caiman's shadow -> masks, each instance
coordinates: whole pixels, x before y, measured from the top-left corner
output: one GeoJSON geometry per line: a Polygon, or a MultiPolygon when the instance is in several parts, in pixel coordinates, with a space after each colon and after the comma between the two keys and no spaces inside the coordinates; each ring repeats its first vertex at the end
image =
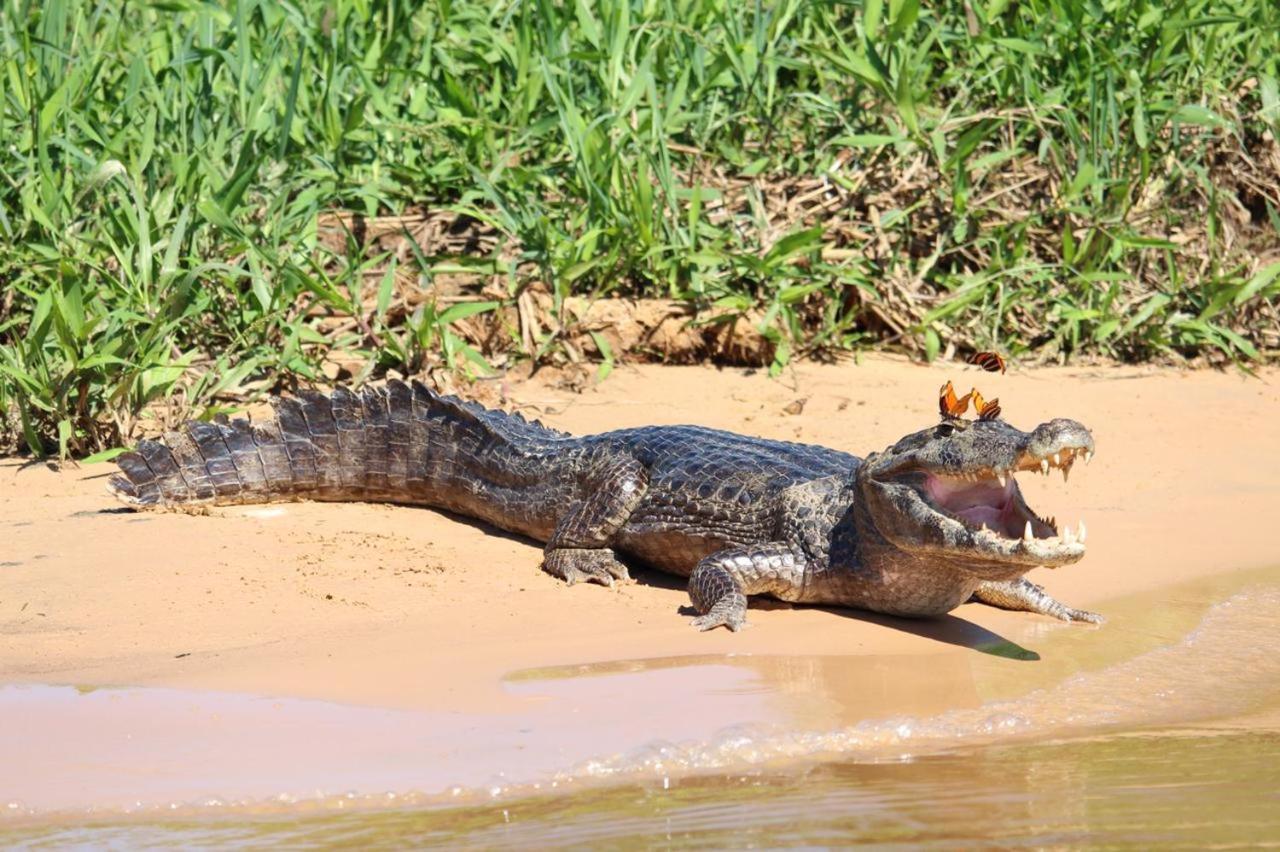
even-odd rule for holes
{"type": "MultiPolygon", "coordinates": [[[[1023,647],[1001,635],[965,619],[949,614],[940,617],[916,619],[891,616],[849,608],[819,606],[814,608],[828,612],[833,616],[857,619],[948,644],[971,649],[986,654],[1016,661],[1036,661],[1042,659],[1037,652],[1023,647]]],[[[654,569],[623,556],[632,577],[638,584],[680,592],[687,591],[687,578],[654,569]]],[[[468,524],[489,534],[542,547],[536,540],[500,530],[479,521],[461,516],[450,515],[459,521],[468,524]]],[[[789,607],[794,605],[765,598],[755,598],[748,605],[753,609],[789,607]]],[[[678,607],[679,615],[690,617],[699,614],[688,604],[678,607]]]]}
{"type": "MultiPolygon", "coordinates": [[[[811,607],[839,616],[861,620],[948,644],[966,648],[989,655],[1017,661],[1037,661],[1041,659],[1038,652],[1025,648],[1001,635],[961,618],[952,615],[923,619],[914,619],[888,616],[866,611],[827,607],[811,607]]],[[[692,606],[684,605],[678,608],[679,614],[692,617],[698,614],[692,606]]],[[[767,604],[759,607],[754,600],[750,609],[772,608],[767,604]]]]}
{"type": "MultiPolygon", "coordinates": [[[[749,609],[764,609],[802,607],[817,609],[836,617],[851,618],[997,657],[1019,661],[1037,661],[1042,659],[1037,652],[1023,647],[1001,635],[963,618],[949,614],[937,617],[916,619],[892,616],[851,608],[797,605],[760,598],[750,600],[749,609]]],[[[638,582],[662,588],[683,590],[687,582],[682,578],[642,568],[631,572],[638,582]]],[[[677,608],[680,615],[692,617],[699,613],[691,606],[686,604],[677,608]]]]}
{"type": "Polygon", "coordinates": [[[937,617],[916,619],[892,616],[860,610],[826,607],[817,607],[833,614],[873,623],[944,643],[967,648],[986,654],[1016,661],[1037,661],[1042,659],[1037,652],[1023,647],[1001,635],[963,618],[949,614],[937,617]]]}

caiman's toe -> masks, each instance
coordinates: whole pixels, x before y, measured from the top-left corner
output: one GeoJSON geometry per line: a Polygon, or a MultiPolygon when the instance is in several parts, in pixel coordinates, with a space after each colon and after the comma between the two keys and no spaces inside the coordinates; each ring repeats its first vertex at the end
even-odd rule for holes
{"type": "Polygon", "coordinates": [[[735,633],[747,626],[746,611],[746,598],[740,594],[734,594],[723,597],[719,600],[704,614],[693,619],[692,624],[698,631],[707,631],[720,626],[724,626],[735,633]]]}
{"type": "Polygon", "coordinates": [[[1062,621],[1101,624],[1106,621],[1100,614],[1071,607],[1053,598],[1042,587],[1023,578],[1008,581],[987,581],[980,584],[974,592],[973,600],[1008,610],[1031,612],[1055,618],[1062,621]]]}
{"type": "Polygon", "coordinates": [[[1089,611],[1081,610],[1071,608],[1067,608],[1057,616],[1062,620],[1068,622],[1081,622],[1095,624],[1102,624],[1106,622],[1105,617],[1100,614],[1089,611]]]}
{"type": "Polygon", "coordinates": [[[625,565],[610,556],[599,560],[581,569],[582,579],[609,587],[613,586],[616,581],[627,583],[631,580],[628,570],[625,565]]]}
{"type": "Polygon", "coordinates": [[[712,612],[693,619],[691,623],[694,628],[703,632],[723,626],[736,633],[745,627],[749,626],[744,618],[735,618],[712,612]]]}
{"type": "Polygon", "coordinates": [[[610,549],[580,549],[558,548],[545,554],[543,565],[544,570],[572,585],[578,582],[589,582],[612,587],[615,581],[629,582],[631,578],[625,565],[618,561],[610,549]]]}

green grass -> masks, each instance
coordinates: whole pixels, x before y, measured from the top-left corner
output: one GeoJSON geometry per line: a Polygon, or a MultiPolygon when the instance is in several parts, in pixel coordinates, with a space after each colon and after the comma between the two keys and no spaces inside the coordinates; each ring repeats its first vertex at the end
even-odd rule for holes
{"type": "Polygon", "coordinates": [[[933,357],[944,348],[996,348],[1025,358],[1097,355],[1130,360],[1209,353],[1249,361],[1276,347],[1280,228],[1280,7],[1271,0],[866,2],[639,0],[632,2],[260,2],[0,0],[0,409],[33,452],[83,456],[131,439],[146,412],[201,413],[283,382],[321,380],[320,362],[337,352],[367,375],[439,364],[479,372],[495,357],[558,358],[567,332],[550,322],[523,341],[509,307],[526,287],[545,287],[556,309],[568,295],[656,296],[752,317],[771,341],[774,370],[795,356],[887,342],[933,357]],[[321,238],[321,214],[339,209],[374,216],[422,208],[486,237],[479,252],[421,243],[406,231],[403,252],[350,236],[342,246],[321,238]]]}

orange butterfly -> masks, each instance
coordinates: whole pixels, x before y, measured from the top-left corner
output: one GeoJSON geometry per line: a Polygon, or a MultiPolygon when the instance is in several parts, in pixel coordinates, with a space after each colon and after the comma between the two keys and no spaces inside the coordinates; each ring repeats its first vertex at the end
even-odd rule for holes
{"type": "Polygon", "coordinates": [[[979,416],[978,420],[993,420],[999,417],[1001,411],[998,400],[994,398],[989,401],[985,400],[975,388],[971,392],[973,407],[979,416]]]}
{"type": "Polygon", "coordinates": [[[940,413],[944,419],[959,419],[963,417],[971,401],[980,420],[992,420],[998,417],[1001,410],[997,399],[985,400],[977,389],[973,389],[962,397],[957,397],[952,384],[949,380],[940,390],[939,399],[940,413]]]}
{"type": "Polygon", "coordinates": [[[967,409],[973,391],[963,397],[957,398],[952,384],[949,380],[940,390],[939,405],[941,415],[945,418],[952,419],[958,419],[962,417],[967,409]]]}

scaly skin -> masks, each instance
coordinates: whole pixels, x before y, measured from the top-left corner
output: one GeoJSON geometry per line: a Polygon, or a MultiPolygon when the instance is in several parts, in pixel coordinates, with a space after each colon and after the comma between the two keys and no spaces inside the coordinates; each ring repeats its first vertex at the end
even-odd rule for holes
{"type": "Polygon", "coordinates": [[[905,616],[938,616],[971,599],[1069,620],[1098,621],[1099,616],[1063,605],[1020,576],[1037,565],[1064,565],[1083,556],[1083,546],[1028,510],[1011,478],[1003,485],[996,475],[1051,466],[1067,469],[1078,454],[1092,454],[1092,438],[1080,423],[1056,419],[1026,434],[1001,421],[945,420],[865,459],[823,447],[766,440],[694,426],[642,427],[577,438],[474,403],[437,395],[423,385],[392,382],[385,387],[275,400],[276,418],[267,422],[193,423],[118,458],[121,473],[113,476],[109,488],[129,506],[146,509],[307,499],[381,501],[426,505],[462,513],[545,543],[543,569],[570,583],[583,580],[610,585],[629,576],[621,557],[689,578],[689,594],[699,613],[695,627],[740,629],[752,594],[803,603],[841,605],[905,616]]]}

